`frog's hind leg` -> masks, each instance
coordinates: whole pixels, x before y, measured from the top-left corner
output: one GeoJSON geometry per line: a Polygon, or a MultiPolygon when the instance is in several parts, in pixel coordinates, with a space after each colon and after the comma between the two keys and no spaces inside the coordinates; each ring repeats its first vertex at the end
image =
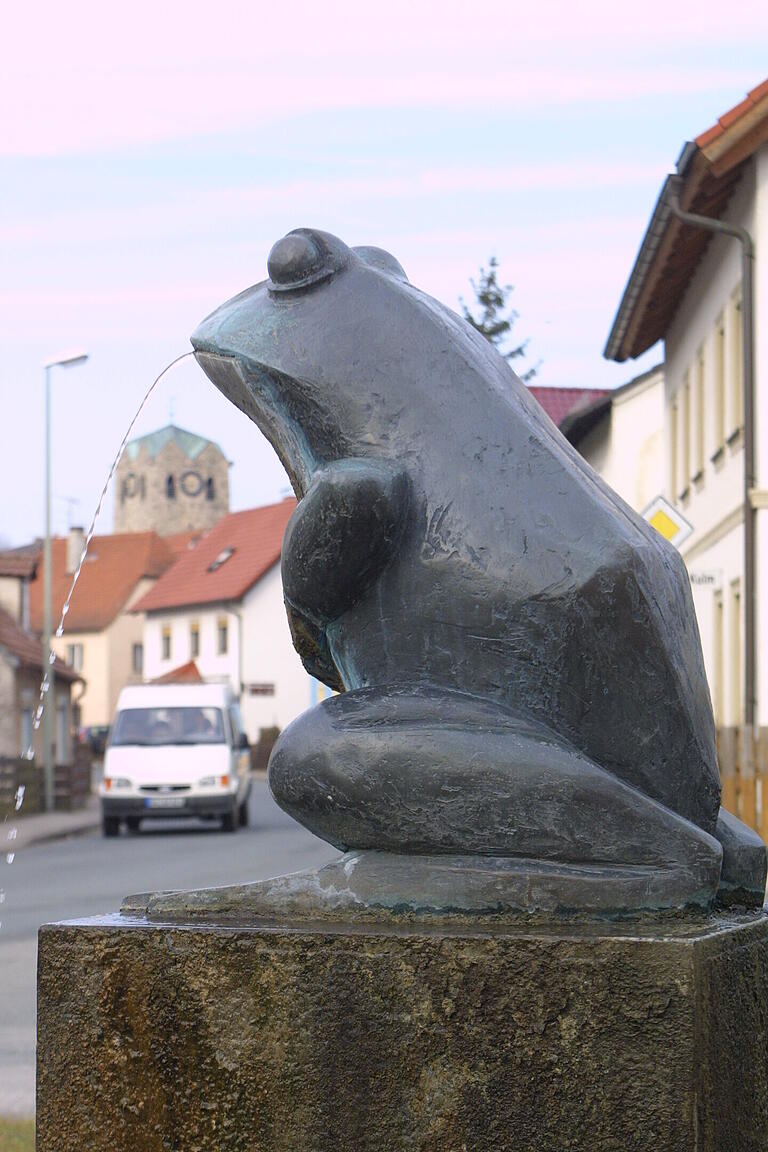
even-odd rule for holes
{"type": "Polygon", "coordinates": [[[269,784],[278,803],[307,828],[340,848],[397,854],[419,862],[462,858],[464,867],[501,869],[507,877],[505,903],[517,907],[584,908],[615,911],[711,904],[719,880],[722,850],[715,838],[601,768],[544,726],[457,693],[407,692],[368,688],[351,691],[325,701],[296,720],[282,732],[270,759],[269,784]]]}
{"type": "Polygon", "coordinates": [[[760,908],[765,903],[767,863],[766,846],[757,833],[725,809],[720,808],[715,834],[723,848],[723,861],[720,882],[717,892],[717,903],[722,906],[741,905],[760,908]]]}

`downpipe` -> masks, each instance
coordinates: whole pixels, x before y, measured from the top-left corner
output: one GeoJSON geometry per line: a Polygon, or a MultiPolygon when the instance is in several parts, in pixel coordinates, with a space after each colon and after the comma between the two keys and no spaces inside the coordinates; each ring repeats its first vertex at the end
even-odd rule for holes
{"type": "Polygon", "coordinates": [[[742,252],[742,341],[743,363],[744,461],[743,515],[744,519],[744,596],[745,618],[745,725],[756,737],[756,584],[755,511],[752,498],[755,482],[754,416],[754,351],[753,284],[754,244],[750,233],[742,227],[683,210],[680,205],[681,177],[672,177],[668,203],[673,214],[685,224],[732,237],[740,241],[742,252]]]}

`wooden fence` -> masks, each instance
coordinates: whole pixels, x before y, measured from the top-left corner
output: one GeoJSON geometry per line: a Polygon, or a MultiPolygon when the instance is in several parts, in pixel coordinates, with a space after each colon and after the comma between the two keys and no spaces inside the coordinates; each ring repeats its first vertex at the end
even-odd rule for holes
{"type": "Polygon", "coordinates": [[[261,728],[257,742],[250,747],[250,766],[252,771],[260,773],[266,772],[270,753],[280,733],[279,727],[261,728]]]}
{"type": "Polygon", "coordinates": [[[749,728],[722,728],[717,731],[718,754],[722,784],[722,802],[723,806],[757,831],[768,842],[768,729],[762,728],[755,734],[749,728]]]}
{"type": "MultiPolygon", "coordinates": [[[[14,808],[18,787],[25,788],[21,812],[26,815],[38,813],[45,810],[45,791],[44,774],[41,766],[32,760],[1,757],[0,762],[0,813],[14,808]]],[[[55,765],[54,776],[54,807],[59,810],[73,810],[84,807],[91,789],[90,764],[79,758],[74,764],[55,765]]]]}

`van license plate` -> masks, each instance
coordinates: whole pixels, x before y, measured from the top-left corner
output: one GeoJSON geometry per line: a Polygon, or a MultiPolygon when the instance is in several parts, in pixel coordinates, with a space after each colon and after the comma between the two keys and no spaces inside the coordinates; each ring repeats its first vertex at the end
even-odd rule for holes
{"type": "Polygon", "coordinates": [[[185,797],[165,796],[158,796],[154,797],[145,797],[145,806],[152,808],[180,808],[184,807],[185,801],[185,797]]]}

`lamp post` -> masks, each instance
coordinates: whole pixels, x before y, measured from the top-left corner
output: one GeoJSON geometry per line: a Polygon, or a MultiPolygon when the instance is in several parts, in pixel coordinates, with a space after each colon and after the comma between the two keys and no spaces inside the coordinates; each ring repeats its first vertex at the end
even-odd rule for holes
{"type": "Polygon", "coordinates": [[[50,371],[56,367],[71,367],[85,363],[89,356],[83,352],[77,352],[52,359],[44,363],[45,377],[45,530],[43,560],[43,673],[47,686],[43,701],[42,727],[43,731],[43,762],[46,811],[54,811],[54,780],[53,725],[55,706],[55,674],[51,654],[52,610],[51,519],[51,430],[50,371]]]}

